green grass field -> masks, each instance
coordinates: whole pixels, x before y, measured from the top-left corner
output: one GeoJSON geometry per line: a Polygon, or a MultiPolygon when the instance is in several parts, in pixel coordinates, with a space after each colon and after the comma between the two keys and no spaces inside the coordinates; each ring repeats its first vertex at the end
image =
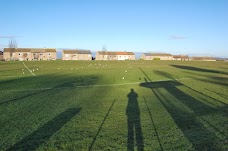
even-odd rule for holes
{"type": "Polygon", "coordinates": [[[137,150],[160,151],[171,150],[175,151],[180,150],[194,150],[203,151],[228,150],[228,62],[148,61],[62,61],[38,61],[24,62],[28,69],[24,66],[23,62],[0,62],[0,150],[92,150],[96,151],[105,150],[137,150]],[[31,73],[29,70],[35,70],[31,73]]]}

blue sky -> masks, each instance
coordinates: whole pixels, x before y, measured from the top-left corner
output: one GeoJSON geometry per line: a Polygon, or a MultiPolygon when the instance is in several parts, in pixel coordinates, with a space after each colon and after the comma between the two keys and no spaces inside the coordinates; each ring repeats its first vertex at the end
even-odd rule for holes
{"type": "MultiPolygon", "coordinates": [[[[1,7],[0,20],[0,37],[5,36],[17,36],[18,47],[32,47],[71,48],[89,49],[93,51],[101,50],[103,46],[112,51],[156,52],[165,52],[175,54],[191,54],[200,55],[223,56],[228,57],[228,8],[228,0],[0,0],[1,7]]],[[[0,47],[8,46],[8,38],[0,38],[0,47]]]]}

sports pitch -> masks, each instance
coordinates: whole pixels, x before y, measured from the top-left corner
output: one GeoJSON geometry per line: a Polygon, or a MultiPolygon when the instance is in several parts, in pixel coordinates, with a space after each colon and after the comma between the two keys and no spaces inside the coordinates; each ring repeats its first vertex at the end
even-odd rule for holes
{"type": "Polygon", "coordinates": [[[201,151],[210,150],[228,150],[228,62],[171,61],[144,61],[140,60],[134,61],[52,61],[0,62],[0,150],[99,150],[146,150],[151,151],[164,150],[197,150],[201,151]]]}

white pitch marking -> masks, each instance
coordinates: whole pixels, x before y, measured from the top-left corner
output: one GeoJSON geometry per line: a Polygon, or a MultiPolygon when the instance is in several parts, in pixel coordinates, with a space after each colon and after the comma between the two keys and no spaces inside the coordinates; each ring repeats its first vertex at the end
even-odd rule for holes
{"type": "Polygon", "coordinates": [[[23,64],[28,71],[34,76],[37,76],[25,65],[24,61],[23,64]]]}

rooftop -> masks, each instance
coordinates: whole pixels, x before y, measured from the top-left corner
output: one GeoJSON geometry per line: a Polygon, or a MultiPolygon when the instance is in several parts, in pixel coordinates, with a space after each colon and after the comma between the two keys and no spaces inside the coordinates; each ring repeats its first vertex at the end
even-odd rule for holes
{"type": "Polygon", "coordinates": [[[91,51],[89,50],[63,50],[63,53],[66,54],[91,54],[91,51]]]}
{"type": "Polygon", "coordinates": [[[101,55],[136,55],[132,52],[124,52],[126,51],[122,52],[117,52],[103,51],[99,51],[97,52],[101,55]]]}
{"type": "Polygon", "coordinates": [[[165,53],[144,53],[146,57],[147,56],[173,56],[171,54],[165,53]]]}
{"type": "Polygon", "coordinates": [[[45,52],[56,52],[56,49],[52,48],[4,48],[4,52],[9,52],[13,51],[14,52],[37,52],[39,53],[42,52],[40,53],[45,52]]]}

